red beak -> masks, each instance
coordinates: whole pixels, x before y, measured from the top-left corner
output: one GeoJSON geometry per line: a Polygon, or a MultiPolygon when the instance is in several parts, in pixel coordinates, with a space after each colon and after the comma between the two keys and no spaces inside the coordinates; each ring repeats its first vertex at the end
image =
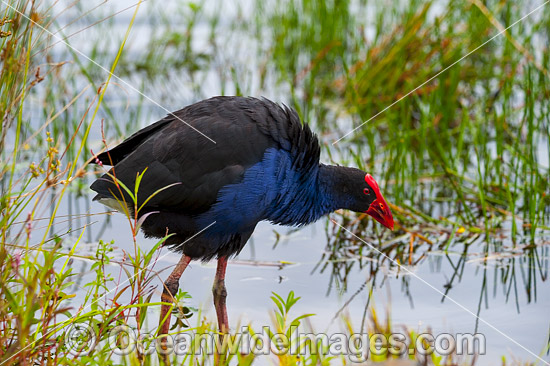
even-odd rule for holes
{"type": "Polygon", "coordinates": [[[372,217],[377,221],[383,225],[391,230],[395,229],[394,228],[394,224],[393,217],[389,208],[383,197],[379,197],[381,198],[374,201],[366,212],[366,213],[372,217]],[[380,204],[380,203],[382,203],[382,208],[380,204]]]}
{"type": "Polygon", "coordinates": [[[382,195],[379,190],[378,185],[374,179],[367,173],[365,180],[375,191],[377,198],[371,204],[369,208],[366,213],[372,217],[377,221],[383,225],[391,230],[395,229],[394,228],[394,224],[393,217],[389,208],[389,206],[382,195]]]}

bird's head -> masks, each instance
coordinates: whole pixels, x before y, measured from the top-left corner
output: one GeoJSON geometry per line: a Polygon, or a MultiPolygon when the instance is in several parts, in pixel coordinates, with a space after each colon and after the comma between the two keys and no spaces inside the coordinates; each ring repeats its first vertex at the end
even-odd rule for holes
{"type": "Polygon", "coordinates": [[[366,213],[383,225],[393,231],[394,223],[390,209],[381,192],[377,183],[372,176],[356,168],[344,167],[335,167],[334,172],[334,179],[338,182],[334,188],[339,202],[339,208],[345,208],[357,212],[366,213]]]}
{"type": "Polygon", "coordinates": [[[320,179],[324,186],[327,193],[328,198],[332,205],[332,210],[341,208],[368,214],[381,224],[393,231],[394,225],[393,217],[389,207],[382,194],[377,183],[372,176],[356,168],[339,166],[321,165],[320,179]]]}
{"type": "Polygon", "coordinates": [[[392,214],[388,205],[380,191],[377,183],[370,174],[366,174],[364,179],[366,184],[363,189],[363,193],[368,203],[368,208],[365,212],[383,225],[391,230],[394,228],[394,223],[392,214]]]}

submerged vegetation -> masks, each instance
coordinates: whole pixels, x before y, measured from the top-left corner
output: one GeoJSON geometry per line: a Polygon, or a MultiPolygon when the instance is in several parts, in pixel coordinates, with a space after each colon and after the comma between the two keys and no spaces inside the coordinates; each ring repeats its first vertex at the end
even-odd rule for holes
{"type": "MultiPolygon", "coordinates": [[[[90,214],[88,178],[96,173],[89,163],[104,146],[171,110],[215,94],[263,95],[290,104],[320,135],[326,160],[355,165],[383,179],[386,198],[392,204],[397,231],[390,233],[351,213],[341,212],[326,220],[327,245],[316,269],[331,272],[331,286],[344,293],[352,268],[366,271],[365,289],[379,286],[387,274],[379,269],[389,267],[396,276],[423,263],[431,252],[440,253],[455,271],[441,291],[446,295],[463,276],[466,261],[478,260],[483,273],[479,302],[488,301],[489,276],[519,308],[519,296],[536,302],[538,286],[548,287],[550,192],[549,168],[550,154],[550,6],[528,1],[416,1],[406,2],[278,0],[231,6],[218,2],[190,3],[178,0],[161,8],[156,1],[136,2],[117,8],[108,1],[102,3],[13,0],[0,4],[0,113],[2,117],[0,147],[0,236],[0,364],[158,364],[157,355],[135,351],[116,360],[106,342],[110,330],[119,325],[132,324],[138,332],[155,334],[153,312],[159,305],[154,286],[166,272],[156,266],[162,241],[146,251],[139,246],[138,222],[128,222],[134,248],[121,252],[104,238],[108,214],[90,214]],[[76,352],[67,341],[75,337],[77,345],[86,345],[84,333],[68,334],[77,324],[93,330],[99,346],[90,352],[76,352]]],[[[177,329],[196,334],[211,333],[215,327],[192,306],[188,293],[180,292],[177,329]]],[[[288,317],[296,300],[291,293],[286,299],[274,294],[274,329],[283,334],[293,322],[312,332],[307,316],[288,317]]],[[[391,333],[392,323],[381,324],[371,303],[366,304],[363,319],[343,318],[345,332],[391,333]]],[[[349,358],[316,356],[319,345],[309,343],[304,359],[282,354],[271,359],[286,366],[350,363],[349,358]]],[[[249,354],[217,356],[226,364],[258,364],[265,362],[249,354]]],[[[476,361],[454,358],[421,358],[413,353],[407,356],[427,364],[456,364],[476,361]]],[[[189,365],[213,363],[215,357],[202,354],[199,358],[188,357],[179,361],[189,365]]],[[[383,353],[376,361],[394,357],[383,353]]],[[[418,331],[406,330],[412,340],[418,331]]],[[[411,277],[403,276],[405,289],[411,277]]]]}

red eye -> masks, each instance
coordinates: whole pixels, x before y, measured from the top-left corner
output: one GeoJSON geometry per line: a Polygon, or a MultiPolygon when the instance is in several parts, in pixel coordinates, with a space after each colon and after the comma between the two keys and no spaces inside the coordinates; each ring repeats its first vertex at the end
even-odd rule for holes
{"type": "Polygon", "coordinates": [[[369,188],[364,188],[364,191],[363,191],[365,195],[369,195],[370,193],[370,192],[369,188]]]}

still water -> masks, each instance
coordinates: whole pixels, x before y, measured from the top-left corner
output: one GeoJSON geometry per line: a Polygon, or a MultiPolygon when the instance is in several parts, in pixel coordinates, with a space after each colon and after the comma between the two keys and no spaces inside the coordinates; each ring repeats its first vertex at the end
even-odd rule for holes
{"type": "MultiPolygon", "coordinates": [[[[548,347],[550,324],[550,285],[548,279],[548,237],[541,235],[533,257],[503,241],[505,248],[488,260],[482,260],[483,239],[476,242],[462,255],[462,246],[452,247],[449,253],[425,246],[417,255],[418,263],[401,270],[379,255],[358,257],[344,256],[327,262],[330,238],[335,228],[334,223],[327,219],[297,230],[260,223],[246,248],[228,265],[226,284],[228,292],[227,304],[231,328],[250,323],[257,328],[272,323],[269,314],[274,307],[270,299],[272,291],[284,296],[291,290],[302,298],[293,309],[294,316],[314,312],[311,323],[315,332],[335,332],[343,328],[342,315],[348,316],[359,329],[367,304],[383,317],[389,312],[395,330],[405,326],[420,333],[429,329],[434,333],[483,333],[487,343],[487,354],[481,356],[478,365],[500,365],[502,356],[512,359],[535,361],[534,353],[549,362],[548,347]],[[374,261],[376,281],[372,281],[374,261]],[[373,292],[369,298],[370,285],[373,292]]],[[[236,93],[228,72],[214,68],[203,71],[193,78],[180,74],[151,85],[145,85],[131,77],[118,82],[121,87],[111,89],[105,102],[113,108],[116,116],[106,116],[106,125],[120,124],[123,135],[129,135],[141,127],[163,117],[167,110],[174,110],[208,96],[236,93]],[[126,120],[129,112],[141,99],[146,111],[135,121],[126,120]],[[145,100],[136,90],[142,91],[150,100],[145,100]]],[[[122,214],[109,215],[94,215],[78,222],[56,224],[56,231],[61,232],[72,227],[77,237],[85,221],[94,222],[84,235],[87,243],[79,246],[79,255],[94,254],[99,239],[115,242],[114,260],[122,260],[125,252],[134,252],[130,227],[122,214]]],[[[228,59],[249,73],[248,84],[244,86],[244,94],[258,96],[264,95],[280,102],[291,103],[284,88],[263,89],[254,87],[258,78],[257,65],[250,39],[241,42],[238,34],[230,36],[228,31],[226,46],[221,48],[219,58],[214,64],[221,68],[228,59]]],[[[180,287],[192,295],[189,304],[201,309],[202,315],[214,321],[215,314],[212,302],[211,287],[215,271],[215,263],[193,262],[183,274],[180,287]]],[[[129,57],[139,57],[141,48],[154,30],[143,11],[137,19],[129,39],[129,57]]],[[[69,195],[60,214],[74,215],[86,212],[94,214],[107,211],[100,203],[90,203],[93,194],[87,193],[83,196],[69,195]]],[[[157,286],[155,298],[160,299],[161,282],[179,259],[179,255],[163,250],[154,268],[159,271],[167,267],[153,283],[157,286]]],[[[90,30],[71,36],[71,44],[85,54],[89,53],[97,40],[105,31],[90,30]]],[[[83,275],[71,291],[84,295],[83,285],[94,277],[88,261],[75,260],[72,265],[83,275]]],[[[69,23],[76,14],[69,11],[58,19],[61,24],[67,24],[65,34],[71,34],[94,21],[93,14],[73,24],[69,23]]],[[[209,47],[208,25],[198,22],[194,30],[195,50],[209,47]]],[[[244,1],[237,6],[226,5],[223,21],[229,25],[234,17],[246,15],[251,3],[244,1]]],[[[116,16],[108,29],[115,34],[124,34],[133,10],[127,10],[116,16]]],[[[104,15],[96,15],[98,19],[132,5],[130,0],[100,8],[104,15]]],[[[96,150],[101,147],[99,124],[92,128],[92,145],[96,150]]],[[[157,241],[144,238],[140,233],[137,241],[144,251],[150,249],[157,241]]],[[[120,267],[113,263],[108,269],[115,279],[120,276],[120,267]]],[[[104,46],[116,52],[117,42],[106,42],[104,46]]],[[[66,52],[64,43],[55,46],[59,53],[66,52]]],[[[158,314],[149,314],[151,326],[158,318],[158,314]]],[[[75,307],[79,307],[79,295],[72,301],[75,307]]],[[[120,136],[109,127],[111,137],[120,136]]],[[[206,2],[207,9],[218,5],[206,2]]],[[[196,316],[190,320],[191,326],[197,321],[196,316]]],[[[67,238],[67,246],[74,242],[67,238]]],[[[153,3],[151,10],[159,6],[153,3]]],[[[332,214],[337,222],[338,214],[332,214]]]]}

